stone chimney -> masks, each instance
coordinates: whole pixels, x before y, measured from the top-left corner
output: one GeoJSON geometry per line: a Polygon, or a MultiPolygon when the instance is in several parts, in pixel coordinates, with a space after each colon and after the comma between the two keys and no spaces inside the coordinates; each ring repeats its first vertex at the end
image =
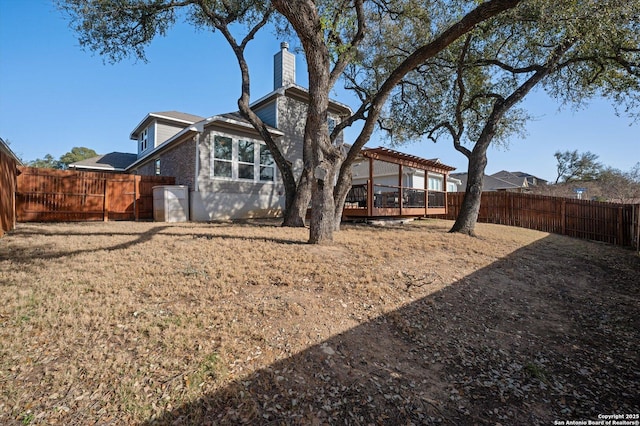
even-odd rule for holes
{"type": "Polygon", "coordinates": [[[288,51],[289,46],[287,42],[282,42],[280,51],[274,55],[274,90],[289,84],[295,84],[295,55],[288,51]]]}

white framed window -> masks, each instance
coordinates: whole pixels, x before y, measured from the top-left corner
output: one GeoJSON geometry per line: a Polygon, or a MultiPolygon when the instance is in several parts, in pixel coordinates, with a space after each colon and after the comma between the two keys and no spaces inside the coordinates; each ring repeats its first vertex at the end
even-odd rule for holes
{"type": "Polygon", "coordinates": [[[254,180],[255,174],[255,148],[254,150],[255,143],[250,141],[242,140],[237,140],[238,152],[238,179],[254,180]]]}
{"type": "Polygon", "coordinates": [[[160,175],[161,173],[161,161],[159,158],[155,160],[155,175],[160,175]]]}
{"type": "Polygon", "coordinates": [[[235,139],[227,136],[219,135],[214,135],[213,142],[213,147],[211,157],[211,178],[220,179],[261,182],[273,182],[275,179],[275,163],[270,152],[265,144],[255,140],[241,139],[235,139]]]}
{"type": "Polygon", "coordinates": [[[438,174],[429,174],[428,177],[428,188],[429,190],[438,191],[443,191],[443,176],[438,174]]]}
{"type": "Polygon", "coordinates": [[[327,120],[328,127],[330,135],[332,133],[336,126],[336,121],[334,118],[330,117],[328,117],[327,120]]]}
{"type": "Polygon", "coordinates": [[[271,153],[267,146],[264,144],[260,144],[260,148],[259,163],[260,170],[259,181],[275,181],[275,162],[271,153]]]}
{"type": "Polygon", "coordinates": [[[139,138],[140,144],[140,152],[142,152],[146,150],[148,145],[148,128],[141,133],[139,138]]]}
{"type": "Polygon", "coordinates": [[[231,138],[217,135],[214,138],[212,171],[215,177],[226,178],[232,178],[233,160],[233,142],[231,138]]]}

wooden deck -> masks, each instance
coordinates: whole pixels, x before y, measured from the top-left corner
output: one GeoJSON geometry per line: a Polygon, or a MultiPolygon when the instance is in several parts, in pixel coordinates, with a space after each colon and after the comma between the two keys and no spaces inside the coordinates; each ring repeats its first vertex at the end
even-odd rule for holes
{"type": "Polygon", "coordinates": [[[446,214],[446,192],[432,191],[421,189],[385,186],[383,190],[379,184],[375,187],[378,192],[371,195],[369,189],[372,186],[368,184],[353,186],[346,200],[343,215],[344,219],[369,217],[373,218],[386,217],[420,217],[431,215],[446,214]]]}
{"type": "Polygon", "coordinates": [[[455,169],[436,160],[429,160],[384,148],[362,150],[362,161],[367,162],[368,178],[365,184],[354,184],[346,198],[343,214],[344,219],[395,217],[421,217],[429,215],[443,215],[447,213],[447,203],[446,180],[449,172],[455,169]],[[424,173],[424,183],[422,187],[406,186],[403,178],[405,170],[419,170],[424,173]],[[442,177],[443,191],[429,189],[428,180],[431,172],[442,177]],[[395,169],[390,175],[388,167],[384,168],[383,163],[393,164],[395,169]],[[383,179],[381,173],[385,173],[383,179]]]}

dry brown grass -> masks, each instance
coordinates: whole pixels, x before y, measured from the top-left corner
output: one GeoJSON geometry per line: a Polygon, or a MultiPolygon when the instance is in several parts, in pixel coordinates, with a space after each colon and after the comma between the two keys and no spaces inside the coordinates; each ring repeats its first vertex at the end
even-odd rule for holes
{"type": "MultiPolygon", "coordinates": [[[[479,239],[446,232],[451,222],[430,220],[397,227],[346,226],[331,247],[305,245],[307,230],[279,228],[269,221],[244,224],[172,224],[123,222],[66,224],[23,224],[0,241],[0,324],[0,423],[29,424],[127,424],[154,420],[160,423],[249,423],[273,421],[280,423],[332,422],[330,413],[311,414],[302,409],[295,418],[297,402],[281,417],[267,410],[266,396],[250,390],[248,383],[277,364],[293,370],[312,347],[332,357],[336,351],[330,340],[382,319],[417,345],[422,337],[410,311],[422,300],[435,307],[447,287],[471,282],[479,292],[489,282],[496,300],[510,289],[535,288],[540,299],[549,295],[537,287],[544,271],[569,286],[579,285],[591,292],[612,287],[598,281],[609,276],[623,281],[624,297],[631,297],[629,308],[638,311],[637,286],[632,292],[627,288],[639,272],[637,257],[623,249],[550,235],[536,231],[478,224],[479,239]],[[501,268],[502,283],[488,276],[486,283],[479,274],[523,248],[534,247],[548,255],[538,258],[535,251],[523,253],[501,268]],[[595,283],[585,282],[583,271],[573,269],[578,261],[602,272],[595,283]],[[193,408],[206,403],[209,409],[193,408]]],[[[439,398],[446,380],[442,376],[424,385],[441,387],[431,395],[433,416],[451,420],[458,414],[439,398]]],[[[343,421],[350,424],[389,423],[373,414],[343,421]]],[[[269,387],[290,379],[280,371],[269,387]]],[[[451,305],[449,312],[453,317],[469,310],[451,305]]],[[[560,414],[559,409],[540,413],[541,420],[560,414]]],[[[473,410],[467,415],[481,419],[482,414],[473,410]]],[[[637,353],[630,361],[637,368],[637,353]]]]}

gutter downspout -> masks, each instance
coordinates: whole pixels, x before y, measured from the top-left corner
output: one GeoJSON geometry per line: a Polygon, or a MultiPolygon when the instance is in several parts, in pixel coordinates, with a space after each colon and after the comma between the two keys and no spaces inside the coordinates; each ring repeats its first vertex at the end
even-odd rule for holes
{"type": "Polygon", "coordinates": [[[199,150],[200,136],[200,132],[197,132],[195,136],[195,164],[194,187],[194,192],[199,192],[199,177],[200,161],[199,156],[200,152],[199,150]]]}
{"type": "MultiPolygon", "coordinates": [[[[201,132],[194,128],[197,132],[194,137],[195,143],[195,160],[194,175],[194,179],[193,192],[199,192],[199,180],[200,160],[199,156],[200,152],[199,150],[200,138],[201,132]]],[[[194,219],[193,206],[192,201],[193,203],[193,197],[189,197],[191,206],[189,206],[190,218],[189,218],[192,222],[194,219]]]]}

